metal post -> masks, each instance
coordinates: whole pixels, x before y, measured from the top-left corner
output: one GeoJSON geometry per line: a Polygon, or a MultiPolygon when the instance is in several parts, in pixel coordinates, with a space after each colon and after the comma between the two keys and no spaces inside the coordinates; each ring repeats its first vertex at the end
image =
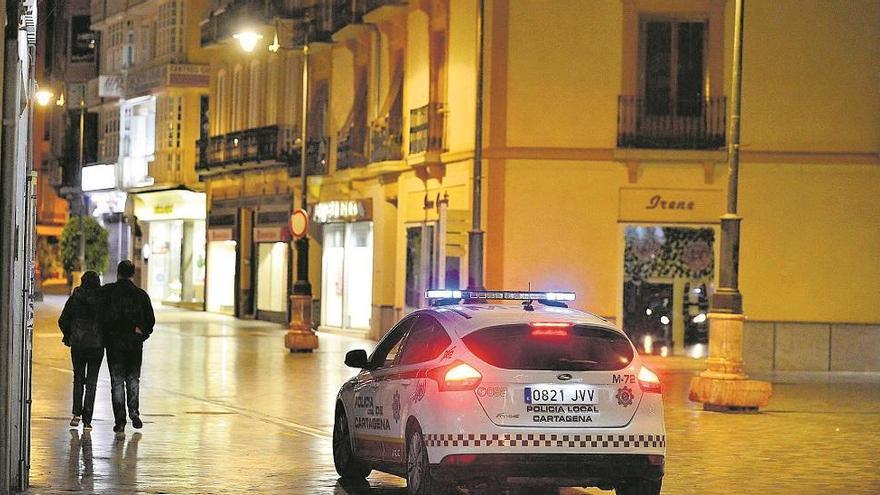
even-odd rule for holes
{"type": "Polygon", "coordinates": [[[740,111],[741,103],[744,0],[736,0],[730,126],[728,148],[728,198],[727,211],[721,218],[721,250],[719,287],[713,296],[709,319],[709,356],[707,360],[707,369],[691,381],[689,396],[690,400],[703,403],[703,409],[726,412],[752,412],[767,405],[772,391],[772,385],[768,382],[749,380],[743,371],[743,337],[744,317],[742,309],[742,297],[738,288],[739,231],[741,219],[737,214],[737,196],[740,138],[740,111]]]}
{"type": "Polygon", "coordinates": [[[743,0],[736,1],[731,107],[730,127],[728,145],[728,197],[726,214],[721,217],[721,250],[719,286],[712,299],[712,312],[735,314],[742,314],[742,296],[738,288],[738,273],[740,226],[741,218],[737,214],[739,161],[740,153],[740,127],[742,72],[743,0]]]}
{"type": "MultiPolygon", "coordinates": [[[[294,284],[293,293],[290,297],[291,305],[291,314],[290,329],[285,336],[285,346],[290,352],[305,351],[310,351],[318,348],[318,339],[312,328],[312,289],[309,279],[309,240],[307,232],[303,237],[295,241],[295,246],[297,261],[297,279],[294,284]]],[[[309,76],[309,53],[308,40],[303,48],[302,95],[301,138],[301,154],[300,159],[301,171],[301,208],[307,211],[307,181],[308,133],[307,126],[308,122],[309,76]]]]}
{"type": "Polygon", "coordinates": [[[79,212],[78,225],[78,259],[80,272],[86,271],[85,254],[85,238],[83,220],[84,222],[84,215],[88,214],[84,196],[82,189],[82,179],[84,164],[84,123],[85,103],[81,97],[79,105],[80,110],[79,127],[79,157],[78,161],[79,169],[79,191],[77,194],[79,212]]]}
{"type": "MultiPolygon", "coordinates": [[[[300,160],[301,170],[301,208],[307,211],[307,168],[309,147],[307,125],[309,89],[309,48],[307,44],[303,47],[302,95],[301,137],[302,143],[300,160]]],[[[297,257],[297,279],[294,285],[293,294],[311,296],[311,285],[309,281],[309,262],[308,258],[309,242],[307,234],[295,242],[297,257]]]]}
{"type": "Polygon", "coordinates": [[[484,247],[484,232],[481,227],[482,179],[483,90],[484,64],[484,26],[485,0],[479,0],[477,27],[477,70],[475,136],[474,149],[472,227],[469,233],[468,276],[468,290],[484,290],[484,267],[483,263],[484,247]]]}

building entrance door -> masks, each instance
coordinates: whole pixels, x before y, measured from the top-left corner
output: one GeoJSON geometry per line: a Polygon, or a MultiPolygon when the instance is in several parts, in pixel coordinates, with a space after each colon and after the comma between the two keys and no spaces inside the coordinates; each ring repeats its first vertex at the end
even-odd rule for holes
{"type": "Polygon", "coordinates": [[[686,353],[694,357],[702,357],[707,352],[708,332],[707,314],[714,272],[714,230],[710,228],[644,226],[630,226],[625,229],[623,304],[623,328],[642,353],[666,355],[686,353]]]}

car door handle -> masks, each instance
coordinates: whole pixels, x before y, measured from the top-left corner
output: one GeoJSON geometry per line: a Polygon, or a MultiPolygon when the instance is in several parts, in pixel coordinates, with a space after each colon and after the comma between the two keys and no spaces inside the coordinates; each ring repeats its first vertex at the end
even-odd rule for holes
{"type": "Polygon", "coordinates": [[[408,381],[400,382],[400,385],[405,388],[409,386],[411,383],[411,381],[407,380],[408,381]]]}

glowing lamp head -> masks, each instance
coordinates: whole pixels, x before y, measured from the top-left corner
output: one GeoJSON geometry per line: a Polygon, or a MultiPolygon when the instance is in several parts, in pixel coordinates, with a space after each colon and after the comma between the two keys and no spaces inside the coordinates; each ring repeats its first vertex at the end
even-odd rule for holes
{"type": "Polygon", "coordinates": [[[232,36],[237,40],[238,40],[241,47],[244,51],[249,53],[254,51],[259,40],[264,37],[260,34],[250,30],[246,30],[236,34],[232,36]]]}
{"type": "Polygon", "coordinates": [[[38,90],[35,94],[35,100],[38,105],[44,107],[48,106],[52,100],[54,95],[51,91],[43,89],[44,90],[38,90]]]}

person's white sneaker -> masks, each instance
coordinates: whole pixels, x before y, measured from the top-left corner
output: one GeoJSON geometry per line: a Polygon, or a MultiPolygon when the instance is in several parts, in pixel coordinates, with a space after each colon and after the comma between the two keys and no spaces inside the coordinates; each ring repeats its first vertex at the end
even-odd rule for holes
{"type": "Polygon", "coordinates": [[[73,416],[69,424],[72,427],[78,427],[80,423],[82,417],[74,415],[76,416],[73,416]]]}

